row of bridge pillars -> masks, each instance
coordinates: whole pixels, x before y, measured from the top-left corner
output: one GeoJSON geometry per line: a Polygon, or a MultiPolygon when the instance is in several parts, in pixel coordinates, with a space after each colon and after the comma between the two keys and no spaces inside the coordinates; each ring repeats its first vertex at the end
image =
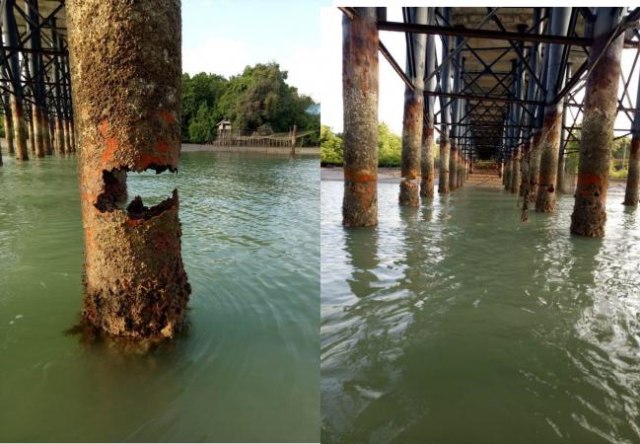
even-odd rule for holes
{"type": "MultiPolygon", "coordinates": [[[[357,14],[343,18],[343,81],[344,169],[343,225],[350,227],[376,226],[378,219],[377,190],[378,162],[378,37],[376,8],[354,8],[357,14]]],[[[433,198],[435,182],[433,146],[435,133],[434,96],[424,92],[436,92],[435,60],[436,48],[434,35],[413,34],[407,37],[408,49],[403,121],[401,175],[399,205],[417,208],[421,197],[425,199],[433,198]]],[[[440,159],[438,179],[438,192],[444,194],[461,187],[468,178],[470,163],[461,126],[456,124],[462,118],[465,102],[462,98],[447,102],[441,100],[440,159]]],[[[445,93],[450,91],[451,67],[454,67],[453,88],[456,93],[462,89],[462,61],[458,52],[455,65],[450,62],[445,66],[441,81],[441,88],[445,93]]],[[[408,8],[409,21],[420,24],[427,24],[432,20],[434,8],[408,8]]],[[[444,46],[453,50],[454,39],[444,46]]]]}
{"type": "MultiPolygon", "coordinates": [[[[513,97],[528,101],[525,108],[514,103],[509,107],[505,122],[505,147],[507,154],[503,177],[505,187],[523,197],[525,210],[531,202],[537,212],[548,213],[555,211],[558,192],[564,189],[564,154],[560,149],[564,116],[563,101],[558,98],[566,73],[561,71],[564,47],[558,44],[547,44],[545,57],[541,57],[539,43],[533,42],[529,51],[529,80],[526,89],[523,64],[513,63],[513,97]],[[532,79],[534,74],[544,86],[544,93],[532,79]],[[533,105],[537,101],[545,105],[533,105]]],[[[377,225],[377,118],[378,96],[378,40],[376,8],[356,8],[353,17],[343,17],[343,81],[345,164],[345,190],[343,204],[343,225],[351,227],[377,225]]],[[[592,237],[603,237],[606,218],[605,210],[614,123],[617,110],[617,93],[624,33],[611,40],[612,33],[621,21],[622,8],[599,7],[590,34],[593,40],[589,56],[579,160],[578,180],[571,226],[571,233],[592,237]]],[[[418,206],[419,194],[424,198],[433,197],[434,97],[423,93],[436,91],[434,35],[412,34],[407,36],[408,50],[402,142],[402,176],[399,201],[402,206],[418,206]]],[[[438,192],[446,193],[462,185],[470,163],[461,135],[464,102],[461,98],[442,102],[438,192]]],[[[633,136],[625,204],[637,206],[640,177],[640,117],[636,114],[632,129],[633,136]]],[[[572,8],[552,8],[547,32],[551,35],[567,35],[572,8]]],[[[444,98],[450,93],[451,67],[459,72],[464,63],[457,53],[456,63],[443,65],[440,89],[444,98]]],[[[428,25],[433,8],[409,8],[409,21],[428,25]]],[[[443,59],[447,60],[454,45],[454,36],[443,40],[443,59]]],[[[461,91],[462,76],[454,71],[453,94],[461,91]]],[[[535,9],[534,22],[541,26],[539,7],[535,9]]]]}
{"type": "Polygon", "coordinates": [[[69,64],[63,37],[57,31],[55,17],[50,17],[47,24],[43,23],[39,9],[38,0],[26,0],[23,5],[26,15],[25,20],[28,36],[25,40],[21,38],[15,16],[16,0],[5,0],[3,4],[2,17],[2,42],[4,46],[3,55],[6,61],[1,72],[1,80],[7,94],[3,96],[5,138],[8,154],[14,156],[18,160],[28,160],[30,156],[41,157],[55,153],[62,155],[75,152],[74,126],[71,99],[71,86],[69,78],[69,64]],[[44,63],[41,30],[46,26],[51,28],[51,46],[52,58],[49,63],[44,63]]]}

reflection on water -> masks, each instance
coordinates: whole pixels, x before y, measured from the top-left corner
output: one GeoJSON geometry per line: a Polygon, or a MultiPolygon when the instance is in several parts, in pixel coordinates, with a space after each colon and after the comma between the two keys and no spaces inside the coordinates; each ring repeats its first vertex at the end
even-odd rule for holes
{"type": "Polygon", "coordinates": [[[319,181],[317,161],[249,155],[185,153],[178,175],[130,174],[130,197],[140,193],[147,202],[165,198],[174,186],[179,187],[185,265],[193,290],[188,311],[189,332],[170,347],[143,356],[125,355],[102,344],[82,345],[76,337],[62,334],[77,321],[81,305],[82,236],[75,159],[33,160],[21,165],[9,160],[0,170],[0,334],[0,441],[317,441],[319,416],[318,332],[319,274],[318,222],[319,214],[319,181]]]}
{"type": "Polygon", "coordinates": [[[398,208],[396,184],[379,184],[380,222],[376,229],[346,230],[340,226],[341,182],[322,182],[322,314],[321,327],[322,443],[380,442],[495,443],[613,442],[627,443],[640,442],[640,213],[623,209],[620,190],[610,190],[606,239],[598,240],[569,236],[569,222],[573,204],[572,196],[561,197],[556,215],[531,214],[528,224],[520,222],[513,196],[502,191],[464,188],[414,210],[398,208]]]}

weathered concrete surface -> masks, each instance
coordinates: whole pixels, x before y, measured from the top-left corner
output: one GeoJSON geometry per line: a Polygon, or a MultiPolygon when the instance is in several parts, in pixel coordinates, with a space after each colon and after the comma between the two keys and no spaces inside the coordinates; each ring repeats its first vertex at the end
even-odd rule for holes
{"type": "Polygon", "coordinates": [[[450,147],[450,143],[449,139],[442,135],[440,139],[440,158],[439,173],[439,177],[438,184],[439,182],[438,192],[442,194],[449,193],[449,167],[450,147]]]}
{"type": "Polygon", "coordinates": [[[529,182],[529,170],[530,166],[531,146],[530,141],[527,140],[524,145],[522,150],[521,161],[521,178],[519,186],[519,191],[518,195],[523,197],[527,197],[529,182]]]}
{"type": "Polygon", "coordinates": [[[425,198],[434,198],[434,193],[435,174],[434,167],[434,154],[433,150],[434,138],[434,128],[433,121],[425,123],[423,130],[422,152],[421,159],[421,182],[420,195],[425,198]]]}
{"type": "Polygon", "coordinates": [[[513,159],[510,182],[510,189],[511,193],[518,193],[520,185],[521,179],[521,152],[519,148],[515,148],[513,155],[513,159]]]}
{"type": "MultiPolygon", "coordinates": [[[[11,113],[5,112],[3,116],[4,129],[5,133],[5,138],[7,145],[7,155],[13,155],[15,151],[14,144],[14,133],[13,126],[11,118],[11,113]]],[[[0,165],[1,163],[1,157],[0,155],[0,165]]]]}
{"type": "Polygon", "coordinates": [[[160,0],[152,2],[69,0],[66,4],[69,27],[69,39],[74,105],[78,127],[81,198],[85,248],[85,295],[83,317],[85,323],[101,334],[138,340],[153,341],[173,337],[183,324],[190,288],[181,257],[181,230],[178,215],[178,195],[175,189],[171,197],[151,208],[146,207],[138,196],[126,207],[126,172],[153,169],[157,172],[177,169],[180,150],[181,25],[179,0],[160,0]]]}
{"type": "Polygon", "coordinates": [[[449,183],[448,183],[450,191],[454,191],[457,187],[458,150],[453,140],[450,145],[449,156],[449,183]]]}
{"type": "Polygon", "coordinates": [[[625,198],[623,204],[627,206],[637,206],[639,199],[640,169],[640,137],[634,136],[631,142],[627,180],[625,194],[625,198]]]}
{"type": "Polygon", "coordinates": [[[505,164],[503,174],[503,182],[505,189],[506,190],[510,190],[513,162],[513,158],[511,154],[508,154],[506,159],[505,160],[505,164]]]}
{"type": "Polygon", "coordinates": [[[44,123],[42,117],[42,113],[40,107],[37,105],[32,105],[32,121],[34,144],[34,151],[35,157],[39,158],[44,157],[46,153],[45,149],[44,140],[44,130],[45,132],[44,123]]]}
{"type": "Polygon", "coordinates": [[[539,185],[540,158],[542,137],[542,133],[538,130],[533,135],[530,146],[529,167],[529,177],[528,194],[527,198],[528,202],[535,202],[537,197],[539,185]]]}
{"type": "Polygon", "coordinates": [[[557,195],[556,188],[559,150],[562,125],[562,114],[561,105],[555,106],[546,106],[541,132],[539,182],[536,200],[536,211],[548,213],[555,210],[557,195]]]}
{"type": "Polygon", "coordinates": [[[28,160],[28,156],[27,139],[28,135],[26,129],[26,125],[24,121],[22,102],[19,100],[12,94],[10,97],[10,106],[11,110],[14,134],[15,155],[17,160],[28,160]]]}
{"type": "Polygon", "coordinates": [[[348,227],[377,226],[378,120],[378,37],[375,8],[356,8],[357,14],[351,21],[347,16],[343,16],[343,70],[342,74],[343,84],[344,172],[343,224],[348,227]]]}
{"type": "Polygon", "coordinates": [[[623,33],[604,49],[607,42],[608,33],[595,36],[589,59],[591,65],[601,53],[601,59],[592,69],[591,75],[587,79],[580,147],[578,180],[571,226],[571,233],[590,237],[603,237],[606,220],[606,202],[611,148],[614,124],[617,110],[617,94],[621,68],[620,64],[624,37],[623,33]]]}
{"type": "Polygon", "coordinates": [[[405,91],[402,142],[402,153],[401,170],[403,179],[400,184],[399,202],[401,206],[419,207],[419,191],[422,136],[424,102],[422,89],[414,91],[407,87],[405,91]]]}
{"type": "Polygon", "coordinates": [[[61,116],[57,115],[55,119],[55,129],[54,133],[55,137],[55,147],[57,155],[63,155],[66,153],[64,137],[63,121],[61,116]]]}

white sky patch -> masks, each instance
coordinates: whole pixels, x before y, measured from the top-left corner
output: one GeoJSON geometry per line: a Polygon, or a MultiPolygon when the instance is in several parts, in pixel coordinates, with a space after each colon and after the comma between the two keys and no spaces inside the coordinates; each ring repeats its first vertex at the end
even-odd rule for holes
{"type": "Polygon", "coordinates": [[[254,63],[255,58],[250,48],[243,42],[232,39],[210,37],[204,40],[198,46],[188,47],[183,49],[183,71],[192,75],[202,72],[219,74],[226,77],[239,74],[243,71],[246,66],[254,63]]]}
{"type": "Polygon", "coordinates": [[[323,81],[323,74],[320,68],[320,60],[318,56],[320,49],[319,47],[299,47],[281,61],[281,68],[288,70],[288,83],[298,89],[299,93],[311,96],[317,102],[320,100],[323,81]]]}

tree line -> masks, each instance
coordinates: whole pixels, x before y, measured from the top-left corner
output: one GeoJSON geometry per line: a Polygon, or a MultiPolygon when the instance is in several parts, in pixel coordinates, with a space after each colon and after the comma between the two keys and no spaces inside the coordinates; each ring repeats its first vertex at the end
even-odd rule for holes
{"type": "Polygon", "coordinates": [[[217,74],[200,73],[195,75],[183,74],[182,85],[182,138],[184,142],[205,143],[215,139],[217,135],[217,123],[224,119],[231,122],[233,131],[248,135],[256,134],[263,135],[287,132],[297,125],[298,132],[315,129],[313,134],[306,137],[305,144],[317,144],[320,125],[319,105],[308,96],[300,94],[297,89],[287,83],[288,73],[280,68],[278,63],[248,65],[241,74],[227,78],[217,74]]]}

